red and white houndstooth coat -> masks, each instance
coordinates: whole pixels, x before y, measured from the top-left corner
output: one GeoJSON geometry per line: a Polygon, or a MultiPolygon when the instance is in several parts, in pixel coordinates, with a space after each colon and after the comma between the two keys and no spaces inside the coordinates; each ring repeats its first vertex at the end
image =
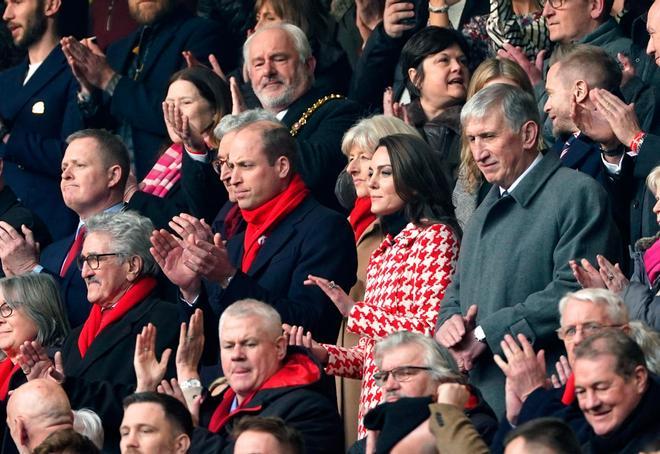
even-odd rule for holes
{"type": "Polygon", "coordinates": [[[364,301],[358,302],[351,308],[346,329],[361,336],[356,347],[346,348],[324,344],[329,354],[329,361],[326,370],[328,374],[358,379],[362,380],[358,425],[358,438],[366,437],[366,432],[362,423],[364,415],[382,400],[381,390],[374,382],[373,375],[376,371],[373,355],[375,342],[391,333],[403,330],[432,335],[438,314],[440,303],[453,276],[458,255],[459,243],[452,229],[442,223],[419,227],[410,223],[394,238],[388,235],[372,254],[367,271],[364,301]]]}

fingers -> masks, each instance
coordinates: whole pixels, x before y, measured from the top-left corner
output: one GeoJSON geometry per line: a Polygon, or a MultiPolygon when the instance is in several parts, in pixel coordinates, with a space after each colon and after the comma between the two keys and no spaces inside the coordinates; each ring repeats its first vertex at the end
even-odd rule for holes
{"type": "Polygon", "coordinates": [[[383,111],[384,115],[389,116],[393,116],[393,92],[392,87],[388,87],[384,90],[383,97],[383,111]]]}
{"type": "Polygon", "coordinates": [[[172,353],[172,348],[168,348],[162,352],[161,360],[158,363],[159,366],[163,372],[164,372],[167,366],[169,360],[172,353]]]}
{"type": "Polygon", "coordinates": [[[543,65],[547,51],[548,50],[544,49],[540,51],[539,51],[535,59],[535,64],[536,68],[540,71],[543,71],[543,65]]]}
{"type": "Polygon", "coordinates": [[[559,378],[554,374],[552,374],[550,378],[553,388],[558,389],[562,387],[563,386],[559,378]]]}
{"type": "Polygon", "coordinates": [[[496,354],[493,357],[494,362],[495,362],[505,375],[508,375],[509,367],[507,363],[500,355],[496,354]]]}
{"type": "Polygon", "coordinates": [[[208,60],[213,71],[215,73],[224,80],[227,81],[226,76],[214,54],[209,54],[208,60]]]}
{"type": "Polygon", "coordinates": [[[476,304],[474,304],[469,307],[467,312],[465,316],[465,324],[466,326],[470,326],[475,322],[478,310],[478,308],[476,304]]]}
{"type": "Polygon", "coordinates": [[[239,114],[247,109],[242,94],[241,94],[239,85],[235,77],[230,77],[229,82],[232,101],[232,114],[239,114]]]}

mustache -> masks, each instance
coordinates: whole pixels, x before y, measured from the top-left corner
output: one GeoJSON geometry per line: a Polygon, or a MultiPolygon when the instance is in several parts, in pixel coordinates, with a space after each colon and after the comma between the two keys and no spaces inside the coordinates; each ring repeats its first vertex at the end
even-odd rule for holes
{"type": "Polygon", "coordinates": [[[273,76],[266,76],[262,77],[260,84],[262,88],[266,83],[273,82],[284,83],[284,82],[281,77],[280,77],[276,75],[271,75],[273,76]]]}
{"type": "Polygon", "coordinates": [[[99,284],[101,283],[99,279],[96,278],[96,276],[90,276],[85,278],[85,283],[88,285],[93,283],[97,283],[99,284]]]}

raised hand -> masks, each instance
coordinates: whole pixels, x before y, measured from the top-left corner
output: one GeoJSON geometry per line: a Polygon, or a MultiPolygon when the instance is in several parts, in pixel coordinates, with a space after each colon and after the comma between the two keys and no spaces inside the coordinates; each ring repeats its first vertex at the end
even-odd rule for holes
{"type": "Polygon", "coordinates": [[[169,348],[164,351],[159,362],[156,356],[155,345],[156,343],[157,329],[153,324],[148,323],[137,336],[134,354],[134,366],[137,379],[137,383],[136,392],[155,391],[158,385],[165,375],[168,361],[172,352],[169,348]]]}
{"type": "Polygon", "coordinates": [[[435,334],[435,340],[444,347],[449,348],[457,346],[463,339],[469,330],[474,329],[474,325],[477,312],[477,305],[471,305],[465,317],[459,314],[455,314],[443,323],[435,334]]]}
{"type": "Polygon", "coordinates": [[[385,33],[392,38],[398,38],[402,36],[405,31],[410,30],[414,28],[414,24],[401,23],[406,19],[414,18],[415,14],[414,7],[414,3],[400,0],[386,0],[383,16],[383,24],[385,33]]]}
{"type": "Polygon", "coordinates": [[[46,350],[38,341],[25,341],[20,347],[20,354],[18,358],[18,362],[28,381],[39,378],[48,378],[60,384],[64,382],[66,376],[64,370],[62,357],[59,351],[55,353],[54,362],[48,357],[46,350]]]}
{"type": "Polygon", "coordinates": [[[584,288],[606,288],[606,285],[600,273],[587,259],[583,258],[579,263],[575,260],[570,260],[569,265],[577,282],[584,288]]]}
{"type": "Polygon", "coordinates": [[[310,350],[310,351],[319,362],[323,365],[327,364],[329,358],[328,351],[320,344],[313,340],[311,332],[307,331],[307,333],[304,332],[304,327],[295,325],[291,326],[287,324],[283,324],[283,330],[288,340],[289,345],[305,347],[310,350]]]}
{"type": "Polygon", "coordinates": [[[561,388],[565,385],[569,378],[572,373],[572,370],[565,355],[561,355],[559,361],[556,362],[556,374],[552,374],[551,379],[552,384],[554,388],[561,388]]]}
{"type": "Polygon", "coordinates": [[[506,377],[511,390],[516,395],[524,402],[531,392],[540,387],[547,388],[550,384],[546,374],[545,357],[543,349],[535,353],[531,345],[524,335],[518,334],[517,338],[520,345],[515,341],[513,337],[507,334],[501,342],[500,345],[506,358],[506,362],[500,355],[494,355],[494,361],[500,368],[506,377]]]}
{"type": "Polygon", "coordinates": [[[599,265],[599,273],[603,281],[609,290],[615,293],[621,293],[627,288],[630,282],[621,269],[618,263],[614,265],[603,256],[601,255],[597,255],[597,261],[599,265]]]}
{"type": "Polygon", "coordinates": [[[441,383],[437,389],[437,397],[436,399],[437,403],[452,405],[457,407],[463,409],[469,398],[470,394],[466,386],[458,383],[441,383]]]}
{"type": "Polygon", "coordinates": [[[543,81],[543,62],[546,54],[546,50],[541,50],[537,55],[533,63],[531,62],[523,51],[522,48],[513,46],[509,43],[504,43],[503,48],[497,52],[499,58],[505,58],[513,61],[519,64],[528,76],[533,86],[543,81]]]}
{"type": "Polygon", "coordinates": [[[642,131],[636,114],[634,104],[627,104],[611,93],[603,89],[593,88],[589,94],[590,98],[607,121],[611,127],[618,140],[628,148],[636,135],[642,131]]]}
{"type": "Polygon", "coordinates": [[[184,264],[194,272],[210,281],[217,282],[223,285],[229,278],[234,276],[237,270],[232,264],[230,260],[223,240],[220,234],[216,233],[213,237],[213,242],[201,240],[191,241],[186,242],[184,254],[184,264]]]}
{"type": "Polygon", "coordinates": [[[179,341],[175,360],[178,379],[182,381],[193,379],[199,379],[198,367],[203,351],[205,339],[204,335],[203,316],[203,311],[197,308],[190,318],[189,324],[181,323],[179,341]]]}
{"type": "Polygon", "coordinates": [[[308,275],[308,279],[304,281],[304,285],[315,285],[321,289],[335,305],[344,317],[348,317],[353,306],[355,305],[355,301],[347,295],[341,287],[332,281],[312,275],[308,275]]]}
{"type": "MultiPolygon", "coordinates": [[[[162,229],[153,231],[150,240],[152,245],[150,252],[165,275],[169,280],[180,288],[186,299],[193,298],[197,295],[201,286],[201,277],[187,266],[184,263],[184,241],[176,238],[166,230],[162,229]]],[[[191,235],[190,241],[194,241],[191,235]]]]}
{"type": "Polygon", "coordinates": [[[31,272],[38,263],[39,245],[35,241],[32,231],[24,225],[21,228],[23,235],[19,233],[10,225],[6,222],[0,220],[0,258],[5,275],[12,276],[31,272]]]}
{"type": "Polygon", "coordinates": [[[195,427],[199,426],[199,422],[200,408],[202,400],[202,394],[198,395],[190,402],[188,402],[176,378],[172,378],[170,381],[164,380],[158,385],[157,390],[160,393],[169,395],[177,399],[185,405],[190,413],[192,418],[193,424],[195,427]]]}
{"type": "Polygon", "coordinates": [[[72,37],[66,37],[61,40],[62,49],[74,75],[79,82],[84,91],[89,92],[94,87],[104,90],[106,89],[110,81],[114,77],[115,72],[109,65],[105,56],[99,47],[90,40],[85,40],[81,43],[72,37]]]}
{"type": "Polygon", "coordinates": [[[187,238],[191,235],[194,235],[196,240],[202,240],[208,242],[212,242],[214,236],[210,226],[209,226],[204,219],[199,219],[189,214],[181,213],[180,215],[174,216],[168,224],[171,229],[181,238],[187,238]]]}
{"type": "Polygon", "coordinates": [[[188,151],[199,153],[205,153],[207,149],[202,132],[197,130],[191,126],[188,118],[175,103],[164,101],[162,107],[164,117],[167,128],[175,135],[188,151]]]}

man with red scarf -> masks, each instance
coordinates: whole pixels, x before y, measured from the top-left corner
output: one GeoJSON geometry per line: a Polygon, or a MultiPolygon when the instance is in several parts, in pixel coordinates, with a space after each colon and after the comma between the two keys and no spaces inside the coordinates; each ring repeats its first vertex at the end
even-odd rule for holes
{"type": "Polygon", "coordinates": [[[629,334],[629,318],[628,311],[621,298],[608,290],[589,288],[566,294],[559,302],[560,326],[557,332],[566,349],[567,359],[562,357],[557,365],[558,377],[552,377],[556,387],[551,387],[546,372],[543,351],[534,352],[530,343],[522,336],[516,341],[510,336],[505,337],[502,347],[507,361],[496,355],[495,360],[506,376],[506,418],[502,423],[493,445],[498,448],[504,435],[513,427],[539,417],[554,416],[566,421],[572,427],[582,444],[586,441],[588,434],[588,425],[578,405],[575,395],[575,381],[571,370],[575,361],[575,349],[584,342],[586,338],[607,328],[618,328],[629,334]]]}
{"type": "MultiPolygon", "coordinates": [[[[217,318],[227,307],[239,299],[256,298],[273,306],[287,324],[306,326],[323,342],[335,342],[342,317],[332,302],[316,288],[303,285],[309,274],[327,276],[346,291],[355,283],[356,255],[353,233],[345,218],[332,210],[323,207],[313,198],[295,168],[297,146],[289,131],[279,122],[258,120],[244,125],[234,135],[227,164],[232,172],[230,182],[242,214],[247,223],[246,231],[231,238],[225,246],[219,233],[211,239],[210,232],[187,238],[185,248],[163,229],[152,236],[152,253],[169,279],[180,287],[183,298],[188,303],[180,306],[191,314],[196,306],[205,310],[206,330],[217,330],[217,318]]],[[[218,358],[213,349],[211,331],[207,331],[206,354],[218,358]]]]}
{"type": "MultiPolygon", "coordinates": [[[[287,345],[287,338],[283,335],[281,317],[271,306],[253,299],[238,300],[222,314],[219,323],[222,367],[228,387],[219,395],[207,397],[196,411],[192,404],[190,410],[198,416],[199,424],[193,434],[190,453],[233,453],[232,429],[245,416],[278,417],[301,434],[308,454],[336,453],[343,452],[343,435],[341,423],[335,405],[322,394],[321,378],[323,374],[322,369],[312,358],[306,350],[287,345]]],[[[199,379],[195,369],[177,377],[181,383],[191,379],[199,379]]]]}

